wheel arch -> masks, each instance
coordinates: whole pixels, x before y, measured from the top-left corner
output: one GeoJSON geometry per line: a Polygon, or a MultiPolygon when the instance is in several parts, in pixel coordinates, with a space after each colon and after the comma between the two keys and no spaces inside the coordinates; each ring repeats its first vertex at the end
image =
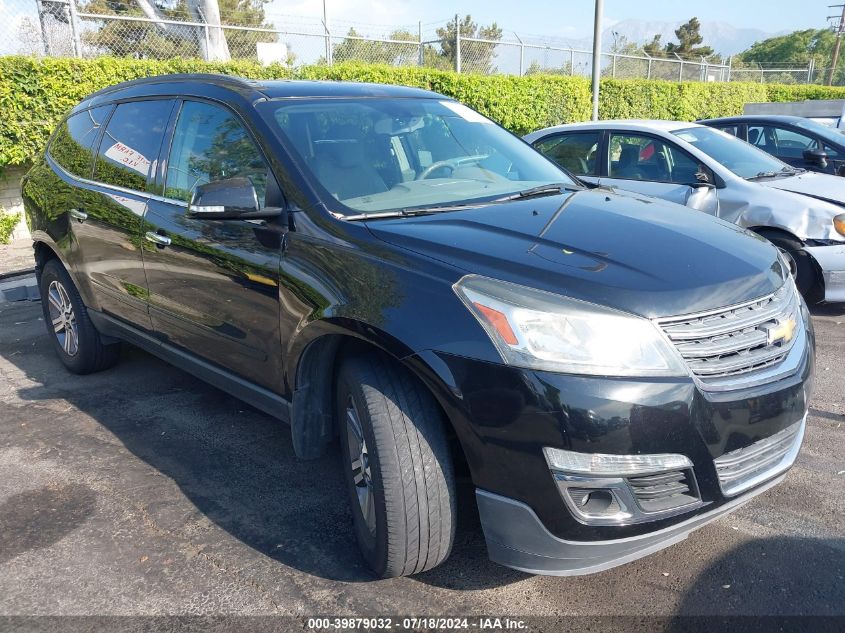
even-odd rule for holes
{"type": "Polygon", "coordinates": [[[326,446],[336,434],[334,418],[334,393],[337,370],[344,355],[369,351],[381,354],[405,368],[431,396],[440,412],[448,433],[453,436],[455,447],[452,458],[466,462],[463,446],[456,434],[451,420],[432,380],[438,373],[426,363],[409,347],[382,329],[351,319],[325,319],[313,323],[304,329],[293,346],[287,369],[288,383],[292,393],[291,428],[293,447],[300,459],[316,459],[322,455],[326,446]]]}

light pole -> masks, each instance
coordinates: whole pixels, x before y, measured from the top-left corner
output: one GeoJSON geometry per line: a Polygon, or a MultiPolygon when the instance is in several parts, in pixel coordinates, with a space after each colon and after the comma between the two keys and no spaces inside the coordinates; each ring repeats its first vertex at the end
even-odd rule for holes
{"type": "Polygon", "coordinates": [[[595,0],[594,36],[593,45],[592,84],[592,120],[597,121],[599,108],[599,89],[601,65],[601,28],[603,8],[603,0],[595,0]]]}

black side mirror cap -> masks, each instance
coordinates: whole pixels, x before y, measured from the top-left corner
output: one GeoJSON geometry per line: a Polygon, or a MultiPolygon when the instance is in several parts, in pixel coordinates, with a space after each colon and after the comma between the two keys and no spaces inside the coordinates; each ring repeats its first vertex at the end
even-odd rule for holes
{"type": "Polygon", "coordinates": [[[195,189],[188,207],[188,215],[193,218],[198,219],[229,220],[266,219],[278,217],[283,213],[283,209],[279,207],[268,207],[260,208],[256,190],[252,182],[247,177],[234,177],[200,185],[195,189]]]}

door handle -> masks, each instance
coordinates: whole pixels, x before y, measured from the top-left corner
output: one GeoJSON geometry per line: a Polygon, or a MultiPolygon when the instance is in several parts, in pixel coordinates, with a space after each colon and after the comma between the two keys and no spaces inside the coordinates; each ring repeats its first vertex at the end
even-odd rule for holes
{"type": "Polygon", "coordinates": [[[84,222],[88,217],[87,213],[79,209],[71,208],[68,212],[70,216],[79,221],[80,222],[84,222]]]}
{"type": "Polygon", "coordinates": [[[155,232],[150,231],[145,233],[145,239],[161,247],[167,246],[171,244],[171,239],[168,237],[155,232]]]}

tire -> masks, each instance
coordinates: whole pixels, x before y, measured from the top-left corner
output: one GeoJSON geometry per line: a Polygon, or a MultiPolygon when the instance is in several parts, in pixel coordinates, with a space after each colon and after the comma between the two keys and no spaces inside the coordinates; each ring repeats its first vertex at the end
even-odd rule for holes
{"type": "Polygon", "coordinates": [[[779,232],[770,232],[760,230],[759,234],[767,239],[795,263],[796,268],[795,279],[797,287],[808,303],[817,303],[823,299],[823,285],[818,273],[816,264],[812,257],[803,247],[800,241],[793,237],[779,232]]]}
{"type": "Polygon", "coordinates": [[[86,308],[68,273],[58,260],[51,259],[44,265],[39,281],[42,309],[46,326],[55,349],[61,361],[69,371],[78,374],[88,374],[106,369],[115,364],[119,357],[120,348],[119,344],[103,344],[101,337],[91,321],[86,308]]]}
{"type": "Polygon", "coordinates": [[[341,445],[342,464],[352,512],[354,529],[359,546],[367,563],[378,576],[386,578],[414,574],[434,568],[447,558],[454,542],[456,510],[453,469],[440,411],[432,397],[407,370],[381,355],[369,353],[345,359],[339,370],[336,383],[336,413],[341,445]]]}

